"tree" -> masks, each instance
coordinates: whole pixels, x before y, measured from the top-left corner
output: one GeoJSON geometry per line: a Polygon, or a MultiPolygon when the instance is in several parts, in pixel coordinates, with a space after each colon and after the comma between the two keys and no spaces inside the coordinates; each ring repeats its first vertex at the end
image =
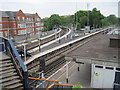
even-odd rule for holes
{"type": "Polygon", "coordinates": [[[93,8],[93,9],[90,13],[90,25],[95,28],[97,28],[101,26],[102,26],[101,20],[105,18],[104,17],[99,10],[96,9],[98,8],[93,8]]]}
{"type": "Polygon", "coordinates": [[[45,18],[43,19],[42,20],[43,24],[44,22],[44,28],[45,32],[47,30],[49,30],[48,27],[49,26],[48,19],[50,18],[45,18]]]}
{"type": "Polygon", "coordinates": [[[101,20],[102,26],[103,27],[111,25],[110,24],[108,20],[106,19],[108,18],[105,18],[101,20]]]}
{"type": "Polygon", "coordinates": [[[53,29],[53,28],[58,26],[61,25],[61,18],[58,14],[55,14],[51,15],[51,16],[48,20],[48,28],[49,30],[53,29]]]}
{"type": "Polygon", "coordinates": [[[58,14],[54,14],[52,15],[48,18],[44,18],[43,21],[45,26],[45,30],[50,30],[54,28],[55,27],[60,26],[58,25],[67,26],[72,26],[76,27],[77,25],[77,29],[84,28],[86,25],[87,27],[88,19],[89,19],[89,26],[92,27],[97,28],[106,26],[111,25],[116,25],[118,23],[120,26],[120,19],[117,19],[115,15],[110,15],[107,17],[103,16],[103,14],[101,14],[100,10],[97,10],[97,8],[93,8],[91,12],[90,10],[88,11],[82,10],[78,11],[73,15],[59,16],[58,14]],[[89,17],[88,16],[87,12],[88,13],[89,11],[89,17]]]}
{"type": "Polygon", "coordinates": [[[82,16],[81,18],[80,16],[80,20],[81,26],[82,28],[86,26],[87,26],[88,18],[87,16],[82,16]]]}
{"type": "Polygon", "coordinates": [[[115,15],[109,15],[107,18],[108,22],[112,25],[118,24],[117,23],[117,19],[115,15]]]}

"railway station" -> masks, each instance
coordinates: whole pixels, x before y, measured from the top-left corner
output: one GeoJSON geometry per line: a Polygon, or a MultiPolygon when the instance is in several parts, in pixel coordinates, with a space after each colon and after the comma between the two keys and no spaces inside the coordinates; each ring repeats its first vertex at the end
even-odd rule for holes
{"type": "MultiPolygon", "coordinates": [[[[2,64],[4,68],[2,70],[1,74],[5,74],[5,76],[1,77],[2,81],[6,84],[4,86],[15,88],[19,87],[21,90],[23,87],[28,88],[26,87],[34,89],[37,88],[48,88],[58,86],[65,87],[69,88],[78,83],[79,83],[84,86],[82,87],[89,88],[106,88],[106,82],[105,85],[97,85],[97,83],[102,83],[109,80],[109,84],[107,84],[109,88],[110,87],[113,88],[118,87],[119,83],[119,78],[118,80],[120,70],[119,65],[119,43],[118,44],[119,39],[118,35],[114,35],[114,31],[115,32],[120,30],[112,27],[106,27],[108,28],[101,29],[99,30],[83,36],[69,39],[69,38],[66,40],[66,36],[73,32],[71,29],[66,28],[62,28],[60,29],[61,31],[57,30],[59,34],[63,29],[65,31],[66,29],[66,33],[61,34],[60,38],[58,33],[57,36],[59,37],[51,42],[41,45],[41,50],[40,52],[38,47],[34,48],[33,47],[33,52],[37,51],[36,53],[26,57],[26,59],[24,55],[22,56],[22,60],[20,56],[11,40],[4,38],[1,37],[1,46],[4,48],[0,50],[4,52],[0,53],[3,55],[0,60],[2,60],[1,64],[2,64]],[[62,39],[64,40],[68,41],[67,42],[62,43],[57,41],[62,39]],[[13,82],[9,77],[11,76],[18,79],[17,80],[13,79],[13,82]],[[47,47],[49,49],[44,51],[44,47],[47,47]],[[7,84],[6,81],[10,81],[11,84],[7,84]],[[6,75],[8,72],[12,72],[10,74],[6,75]],[[114,77],[110,79],[105,77],[114,77]],[[54,48],[51,48],[54,43],[54,48]],[[7,69],[6,66],[11,66],[7,69]],[[17,62],[14,60],[18,60],[17,62]],[[10,58],[11,56],[12,60],[10,58]],[[52,85],[54,86],[49,86],[52,85]]],[[[54,35],[46,36],[49,37],[56,37],[56,35],[52,34],[54,35]]]]}
{"type": "MultiPolygon", "coordinates": [[[[120,1],[113,3],[106,3],[102,2],[102,3],[91,2],[89,3],[85,1],[85,3],[80,1],[70,2],[63,2],[59,1],[54,3],[48,0],[44,0],[46,2],[30,0],[28,5],[28,1],[25,2],[21,0],[18,4],[17,0],[13,5],[13,2],[6,4],[0,11],[0,90],[17,90],[15,89],[22,90],[35,90],[40,89],[51,90],[55,89],[58,90],[65,89],[76,90],[89,89],[102,90],[106,89],[111,90],[120,90],[120,17],[116,15],[116,11],[111,13],[112,9],[116,10],[118,8],[118,15],[120,9],[119,4],[120,6],[120,1]],[[16,5],[19,5],[12,11],[8,11],[16,5]],[[45,15],[53,13],[50,17],[45,15]],[[106,10],[99,8],[100,4],[102,8],[105,8],[106,10]],[[34,8],[38,12],[34,14],[34,8]],[[43,10],[45,14],[42,18],[43,10]],[[55,9],[59,11],[55,13],[55,9]],[[4,11],[6,7],[8,10],[4,11]],[[30,13],[27,13],[27,9],[30,13]],[[8,8],[10,4],[10,9],[8,8]],[[60,14],[59,12],[63,12],[60,14]],[[18,10],[15,9],[18,8],[18,10]]],[[[2,2],[7,1],[3,0],[2,2]]]]}

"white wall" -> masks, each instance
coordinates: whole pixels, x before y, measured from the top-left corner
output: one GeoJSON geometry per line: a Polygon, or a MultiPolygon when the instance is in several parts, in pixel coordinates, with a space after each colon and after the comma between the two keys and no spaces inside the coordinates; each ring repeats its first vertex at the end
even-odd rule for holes
{"type": "Polygon", "coordinates": [[[115,77],[116,68],[114,67],[108,66],[98,65],[92,64],[91,79],[91,87],[96,88],[113,88],[113,85],[115,77]]]}

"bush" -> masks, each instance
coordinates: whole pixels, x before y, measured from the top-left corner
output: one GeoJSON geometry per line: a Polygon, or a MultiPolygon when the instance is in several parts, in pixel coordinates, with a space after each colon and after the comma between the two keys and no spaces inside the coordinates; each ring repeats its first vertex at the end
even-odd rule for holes
{"type": "Polygon", "coordinates": [[[71,88],[74,90],[79,90],[79,88],[85,88],[81,85],[80,85],[79,81],[78,84],[75,85],[71,88]]]}

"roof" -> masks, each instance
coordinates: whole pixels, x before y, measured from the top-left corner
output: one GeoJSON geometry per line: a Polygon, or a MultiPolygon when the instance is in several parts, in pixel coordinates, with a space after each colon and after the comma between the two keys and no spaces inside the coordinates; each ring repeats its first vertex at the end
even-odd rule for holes
{"type": "Polygon", "coordinates": [[[0,11],[0,16],[3,17],[9,17],[8,14],[3,11],[0,11]]]}
{"type": "MultiPolygon", "coordinates": [[[[116,62],[118,63],[119,62],[120,64],[120,54],[119,56],[120,52],[120,48],[113,48],[109,46],[110,40],[109,42],[111,35],[105,34],[99,34],[95,36],[94,35],[93,39],[92,39],[87,43],[79,47],[73,51],[67,54],[66,57],[76,58],[88,60],[96,59],[97,60],[104,60],[106,62],[110,62],[108,61],[112,62],[116,62]]],[[[116,37],[118,37],[117,35],[116,37]]]]}
{"type": "Polygon", "coordinates": [[[16,12],[10,11],[5,11],[5,12],[9,17],[9,19],[14,19],[14,18],[18,12],[17,10],[16,12]]]}
{"type": "Polygon", "coordinates": [[[9,17],[9,19],[14,19],[14,18],[18,12],[19,11],[13,11],[15,12],[11,11],[0,11],[0,16],[5,17],[9,17]]]}
{"type": "Polygon", "coordinates": [[[31,17],[35,15],[35,14],[23,13],[27,16],[31,16],[31,17]]]}

